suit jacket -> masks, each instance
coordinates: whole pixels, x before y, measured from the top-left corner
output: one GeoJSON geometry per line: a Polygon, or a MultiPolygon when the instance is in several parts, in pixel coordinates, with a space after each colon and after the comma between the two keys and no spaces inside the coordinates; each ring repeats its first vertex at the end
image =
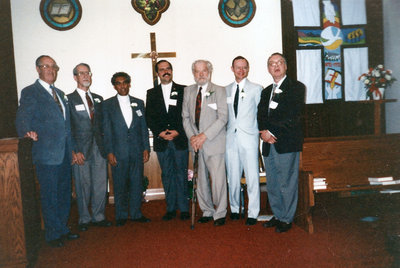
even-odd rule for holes
{"type": "Polygon", "coordinates": [[[128,129],[125,122],[119,103],[117,96],[114,96],[103,102],[103,120],[104,142],[104,147],[107,155],[112,152],[118,159],[134,159],[135,157],[142,156],[144,150],[150,151],[148,129],[146,124],[145,115],[144,102],[137,98],[130,96],[130,100],[132,113],[132,121],[128,129]]]}
{"type": "Polygon", "coordinates": [[[20,104],[17,112],[16,121],[16,126],[19,137],[23,137],[28,131],[35,131],[38,136],[38,141],[33,142],[32,152],[33,164],[57,165],[61,164],[67,149],[67,154],[71,160],[71,144],[70,113],[67,98],[61,90],[57,88],[55,90],[62,100],[65,110],[65,117],[60,111],[59,107],[47,90],[37,80],[35,83],[23,89],[21,93],[20,104]]]}
{"type": "MultiPolygon", "coordinates": [[[[263,90],[261,94],[261,99],[258,108],[258,122],[259,130],[268,130],[277,138],[277,142],[274,144],[277,151],[279,153],[297,152],[302,150],[303,139],[302,124],[302,113],[304,108],[305,90],[305,86],[300,82],[286,77],[279,88],[283,92],[278,94],[276,93],[273,99],[279,105],[274,109],[270,109],[269,115],[268,112],[269,102],[272,89],[272,84],[263,90]]],[[[270,149],[270,144],[263,141],[262,152],[263,156],[268,156],[270,149]]]]}
{"type": "Polygon", "coordinates": [[[161,84],[147,91],[146,104],[146,118],[148,127],[150,128],[153,134],[153,145],[154,151],[158,152],[165,151],[169,141],[159,138],[159,134],[166,129],[175,130],[180,134],[173,140],[176,149],[180,150],[184,150],[188,148],[188,141],[183,128],[182,119],[182,106],[184,91],[184,86],[177,84],[173,82],[171,90],[170,99],[176,100],[176,105],[169,105],[168,113],[166,110],[161,84]]]}
{"type": "Polygon", "coordinates": [[[69,102],[71,118],[71,129],[74,146],[73,148],[75,152],[82,152],[86,159],[87,159],[92,155],[93,151],[93,141],[95,140],[101,154],[105,159],[106,157],[103,141],[102,120],[102,106],[101,104],[103,100],[101,96],[91,92],[93,100],[94,110],[94,118],[92,123],[88,112],[85,107],[82,99],[77,90],[72,93],[67,95],[69,102]]]}
{"type": "Polygon", "coordinates": [[[262,89],[260,85],[253,83],[246,79],[243,89],[239,93],[239,97],[238,112],[236,118],[235,115],[233,106],[234,102],[234,94],[232,94],[232,88],[236,83],[235,81],[226,87],[229,118],[227,126],[227,145],[234,141],[233,140],[235,132],[241,143],[253,146],[258,147],[259,143],[259,132],[257,120],[257,106],[259,102],[262,89]]]}
{"type": "Polygon", "coordinates": [[[194,135],[197,135],[203,132],[207,136],[207,140],[204,143],[202,149],[205,154],[210,155],[220,154],[225,152],[226,132],[226,124],[228,119],[228,115],[226,99],[226,93],[225,88],[221,87],[209,82],[206,91],[202,93],[205,95],[202,101],[199,126],[199,131],[195,124],[195,112],[197,92],[198,85],[196,84],[189,86],[184,89],[184,98],[182,110],[183,125],[188,139],[194,135]]]}

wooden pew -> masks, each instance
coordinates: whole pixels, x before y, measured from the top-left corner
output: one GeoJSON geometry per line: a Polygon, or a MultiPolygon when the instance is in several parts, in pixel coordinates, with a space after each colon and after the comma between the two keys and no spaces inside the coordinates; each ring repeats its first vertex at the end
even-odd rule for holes
{"type": "Polygon", "coordinates": [[[372,136],[336,137],[322,138],[306,138],[303,147],[303,152],[301,153],[299,183],[299,195],[298,206],[295,219],[296,224],[300,226],[310,233],[314,233],[314,228],[312,218],[312,208],[315,204],[315,194],[327,192],[347,192],[355,190],[361,190],[399,187],[400,185],[395,185],[377,186],[369,184],[368,177],[381,177],[392,176],[394,180],[400,179],[400,134],[388,134],[390,135],[372,136]],[[313,178],[326,178],[327,185],[327,189],[321,190],[313,190],[313,178]]]}

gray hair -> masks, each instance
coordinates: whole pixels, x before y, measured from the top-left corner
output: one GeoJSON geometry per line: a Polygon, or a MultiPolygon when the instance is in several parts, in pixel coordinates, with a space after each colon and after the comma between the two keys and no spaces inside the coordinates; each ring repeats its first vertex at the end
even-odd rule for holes
{"type": "Polygon", "coordinates": [[[88,68],[89,72],[91,71],[90,66],[88,64],[84,63],[80,63],[74,67],[73,71],[73,75],[75,76],[79,75],[78,74],[77,68],[80,66],[84,66],[88,68]]]}
{"type": "Polygon", "coordinates": [[[210,62],[207,60],[197,60],[193,62],[192,65],[192,73],[194,73],[195,65],[199,63],[205,63],[207,67],[209,74],[211,74],[213,70],[213,66],[212,66],[211,62],[210,62]]]}

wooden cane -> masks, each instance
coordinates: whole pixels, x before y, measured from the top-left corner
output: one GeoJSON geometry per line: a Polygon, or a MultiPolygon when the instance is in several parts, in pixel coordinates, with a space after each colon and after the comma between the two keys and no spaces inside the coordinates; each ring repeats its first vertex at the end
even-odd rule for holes
{"type": "Polygon", "coordinates": [[[197,187],[198,168],[198,152],[199,151],[195,152],[194,163],[194,169],[192,181],[193,185],[192,190],[192,198],[191,223],[191,228],[192,230],[194,229],[195,217],[196,211],[197,195],[197,191],[196,193],[197,187]]]}

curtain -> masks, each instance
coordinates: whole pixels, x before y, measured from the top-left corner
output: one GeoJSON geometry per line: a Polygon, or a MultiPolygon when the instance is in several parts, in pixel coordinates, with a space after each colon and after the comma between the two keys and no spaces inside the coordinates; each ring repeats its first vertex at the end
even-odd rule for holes
{"type": "Polygon", "coordinates": [[[342,24],[345,25],[366,24],[367,22],[366,15],[366,11],[365,0],[341,0],[341,4],[342,24]]]}
{"type": "Polygon", "coordinates": [[[343,50],[344,58],[345,82],[345,100],[347,101],[366,100],[366,90],[364,87],[362,82],[357,79],[362,74],[368,71],[368,47],[362,48],[348,48],[343,50]]]}
{"type": "Polygon", "coordinates": [[[316,26],[316,27],[320,26],[320,17],[319,0],[292,0],[293,8],[294,22],[294,26],[316,26]]]}

